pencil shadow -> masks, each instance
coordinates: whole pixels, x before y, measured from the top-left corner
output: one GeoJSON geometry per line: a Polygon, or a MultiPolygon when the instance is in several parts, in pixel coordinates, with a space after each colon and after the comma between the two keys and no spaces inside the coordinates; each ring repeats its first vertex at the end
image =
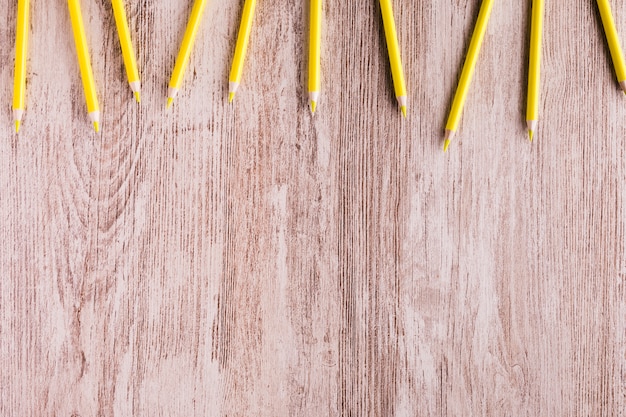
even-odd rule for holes
{"type": "Polygon", "coordinates": [[[170,79],[173,70],[175,66],[177,57],[182,44],[185,32],[186,32],[194,2],[190,0],[185,8],[186,12],[182,21],[183,23],[177,28],[176,37],[169,38],[177,40],[174,42],[168,42],[172,45],[168,47],[170,48],[170,52],[168,55],[168,60],[166,68],[170,68],[165,78],[166,88],[169,84],[170,79]]]}
{"type": "MultiPolygon", "coordinates": [[[[299,33],[302,47],[296,44],[294,46],[294,56],[299,57],[298,61],[298,82],[295,88],[299,103],[299,107],[306,109],[308,106],[308,99],[307,95],[308,87],[307,83],[308,77],[309,53],[308,55],[310,41],[309,37],[310,25],[310,12],[309,1],[298,4],[302,15],[298,18],[294,19],[294,22],[300,22],[300,27],[296,27],[296,33],[299,33]]],[[[322,13],[322,25],[324,25],[324,17],[322,13]]],[[[322,61],[324,58],[324,50],[322,50],[322,61]]],[[[323,78],[321,73],[322,83],[323,86],[323,78]]],[[[321,32],[323,37],[324,31],[321,32]]],[[[321,45],[325,45],[324,41],[321,45]]]]}
{"type": "Polygon", "coordinates": [[[71,115],[68,119],[74,121],[82,120],[85,116],[86,110],[84,98],[84,94],[82,90],[81,77],[73,33],[72,23],[68,7],[60,7],[59,17],[60,21],[59,26],[67,28],[62,35],[65,39],[65,43],[72,51],[69,56],[73,57],[67,68],[72,72],[68,74],[72,79],[69,95],[70,95],[71,110],[71,115]]]}
{"type": "Polygon", "coordinates": [[[532,5],[533,1],[524,2],[525,6],[523,13],[523,19],[526,19],[522,23],[521,27],[526,28],[524,46],[520,50],[519,70],[520,78],[524,84],[525,81],[526,88],[522,88],[521,92],[518,98],[518,112],[524,131],[526,128],[526,108],[528,103],[527,94],[527,90],[529,71],[530,47],[530,43],[532,23],[532,5]]]}
{"type": "MultiPolygon", "coordinates": [[[[106,72],[109,66],[114,71],[116,76],[114,79],[126,80],[126,76],[121,47],[120,39],[118,33],[111,2],[102,2],[100,5],[100,15],[104,17],[103,30],[107,33],[103,42],[110,42],[110,48],[106,46],[103,48],[104,62],[103,68],[106,72]]],[[[105,76],[104,81],[110,78],[105,76]]],[[[133,45],[136,50],[136,46],[133,43],[133,45]]],[[[130,29],[132,34],[132,29],[130,29]]]]}
{"type": "Polygon", "coordinates": [[[235,15],[236,18],[233,24],[228,25],[229,28],[228,39],[231,39],[229,51],[228,59],[224,62],[223,73],[227,74],[225,78],[226,82],[223,88],[224,90],[224,97],[228,98],[229,90],[229,76],[233,58],[235,53],[238,36],[239,31],[243,14],[243,9],[245,1],[246,0],[242,0],[238,2],[239,4],[239,9],[235,15]]]}
{"type": "MultiPolygon", "coordinates": [[[[3,69],[5,65],[12,68],[8,71],[3,71],[6,76],[6,84],[3,79],[3,85],[11,85],[11,89],[7,88],[1,89],[5,92],[2,96],[3,103],[10,103],[12,99],[14,70],[15,58],[15,50],[16,26],[15,24],[8,24],[6,31],[6,39],[7,45],[12,45],[8,48],[3,48],[0,50],[4,53],[0,57],[1,62],[3,62],[3,69]]],[[[9,21],[17,22],[17,2],[9,2],[7,13],[9,21]]],[[[13,112],[5,112],[7,120],[13,121],[13,112]]],[[[27,82],[32,70],[30,67],[27,71],[27,82]]],[[[32,34],[32,18],[31,20],[29,30],[32,34]]]]}
{"type": "Polygon", "coordinates": [[[455,94],[458,87],[458,82],[460,78],[467,54],[473,33],[477,20],[481,5],[481,2],[475,2],[474,10],[472,14],[473,18],[473,24],[468,29],[466,33],[465,40],[462,51],[463,54],[459,62],[454,80],[453,88],[448,92],[447,101],[448,104],[447,111],[443,116],[441,123],[442,128],[440,132],[443,132],[447,123],[447,119],[451,110],[455,94]]]}
{"type": "MultiPolygon", "coordinates": [[[[378,47],[380,62],[384,63],[386,71],[385,81],[385,94],[388,101],[396,104],[395,89],[392,74],[392,70],[391,65],[382,17],[382,12],[380,6],[380,1],[374,0],[374,12],[373,27],[378,34],[380,48],[378,47]]],[[[394,19],[397,21],[396,11],[394,9],[394,19]]],[[[402,50],[401,45],[399,50],[402,50]]]]}
{"type": "MultiPolygon", "coordinates": [[[[605,58],[605,66],[607,74],[611,74],[610,76],[612,80],[617,83],[618,82],[614,67],[609,45],[604,29],[600,12],[597,2],[593,2],[593,6],[592,7],[596,22],[597,22],[597,35],[599,36],[604,47],[603,49],[605,58]]],[[[617,86],[616,89],[620,89],[617,86]]]]}

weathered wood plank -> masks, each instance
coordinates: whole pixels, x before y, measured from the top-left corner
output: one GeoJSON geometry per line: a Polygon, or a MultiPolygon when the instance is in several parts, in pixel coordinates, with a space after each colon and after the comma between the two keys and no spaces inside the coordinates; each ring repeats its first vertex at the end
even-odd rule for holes
{"type": "MultiPolygon", "coordinates": [[[[127,85],[109,2],[82,2],[103,114],[102,134],[93,134],[87,118],[66,5],[33,3],[27,110],[20,136],[13,135],[9,105],[0,120],[0,341],[0,415],[293,416],[503,416],[626,416],[626,349],[625,166],[626,104],[617,87],[595,3],[576,2],[565,10],[560,3],[548,2],[546,10],[541,120],[535,143],[527,143],[524,122],[529,3],[496,1],[458,135],[448,154],[441,153],[442,129],[480,2],[394,3],[409,92],[409,118],[403,120],[395,104],[378,2],[325,4],[322,97],[315,118],[306,109],[306,53],[308,8],[306,2],[267,0],[259,2],[243,80],[233,105],[227,105],[227,77],[243,2],[209,3],[182,88],[171,110],[165,111],[165,90],[192,3],[129,1],[127,8],[143,81],[142,105],[135,105],[127,85]]],[[[0,101],[11,103],[15,3],[0,11],[0,101]]],[[[626,6],[616,3],[613,8],[620,33],[625,30],[626,6]]]]}

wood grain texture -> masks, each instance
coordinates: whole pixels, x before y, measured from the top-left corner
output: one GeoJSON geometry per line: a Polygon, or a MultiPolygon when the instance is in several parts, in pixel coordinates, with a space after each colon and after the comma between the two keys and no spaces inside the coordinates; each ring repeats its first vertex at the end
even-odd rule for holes
{"type": "MultiPolygon", "coordinates": [[[[164,111],[167,83],[192,2],[127,1],[127,9],[143,82],[142,105],[136,105],[127,86],[111,6],[106,0],[82,1],[102,110],[102,134],[93,134],[86,113],[67,9],[63,2],[33,2],[26,111],[20,136],[12,135],[11,103],[16,1],[0,10],[0,102],[5,103],[0,132],[0,416],[626,416],[626,101],[617,86],[595,2],[573,1],[565,10],[559,2],[546,3],[540,127],[531,146],[526,139],[524,116],[530,4],[509,0],[496,1],[457,138],[446,155],[442,153],[442,131],[480,1],[394,2],[409,94],[409,118],[403,121],[395,103],[378,2],[327,2],[324,12],[322,97],[315,118],[306,109],[307,2],[264,0],[259,2],[242,84],[232,107],[227,104],[227,77],[241,11],[242,1],[209,2],[181,91],[171,111],[164,111]]],[[[617,26],[626,40],[626,3],[613,2],[617,26]]]]}

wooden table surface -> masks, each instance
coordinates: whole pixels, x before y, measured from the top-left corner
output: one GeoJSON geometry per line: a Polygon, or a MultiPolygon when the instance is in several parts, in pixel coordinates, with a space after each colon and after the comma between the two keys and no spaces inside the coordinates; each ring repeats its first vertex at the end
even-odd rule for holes
{"type": "MultiPolygon", "coordinates": [[[[95,135],[87,117],[67,8],[64,2],[33,1],[26,110],[20,135],[13,135],[11,109],[16,3],[0,8],[0,269],[0,416],[621,416],[626,415],[626,99],[618,88],[595,1],[547,2],[539,129],[533,145],[526,139],[525,117],[530,1],[496,1],[457,137],[446,155],[441,151],[444,125],[480,1],[394,1],[409,96],[409,117],[404,121],[395,102],[378,2],[328,1],[324,13],[322,98],[314,118],[307,109],[306,83],[308,20],[307,2],[264,0],[258,4],[243,80],[233,105],[227,105],[228,74],[243,2],[210,0],[181,91],[170,111],[165,110],[167,85],[192,2],[126,1],[143,84],[143,103],[136,105],[127,85],[111,5],[107,0],[82,1],[102,113],[102,132],[95,135]]],[[[622,39],[626,41],[626,3],[613,1],[614,13],[622,39]]]]}

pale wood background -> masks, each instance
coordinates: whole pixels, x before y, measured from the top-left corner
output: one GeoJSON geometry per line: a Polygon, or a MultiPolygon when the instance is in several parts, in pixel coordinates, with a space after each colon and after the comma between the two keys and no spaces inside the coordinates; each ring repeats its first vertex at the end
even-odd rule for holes
{"type": "MultiPolygon", "coordinates": [[[[191,6],[189,2],[127,1],[144,87],[142,105],[135,105],[127,85],[109,1],[82,1],[103,113],[103,133],[94,134],[88,122],[65,1],[33,1],[27,111],[20,136],[12,134],[11,104],[16,1],[5,1],[0,15],[0,207],[0,416],[626,416],[626,151],[626,99],[617,88],[595,1],[547,2],[540,129],[535,144],[528,144],[524,123],[529,1],[496,1],[459,133],[448,154],[441,151],[445,119],[480,1],[394,2],[410,98],[409,118],[403,121],[395,104],[377,1],[329,1],[324,14],[323,93],[318,114],[312,118],[305,105],[307,1],[260,0],[244,77],[234,106],[227,106],[227,77],[242,1],[210,1],[182,89],[171,111],[164,111],[167,83],[191,6]]],[[[626,41],[626,2],[613,2],[617,25],[626,41]]]]}

